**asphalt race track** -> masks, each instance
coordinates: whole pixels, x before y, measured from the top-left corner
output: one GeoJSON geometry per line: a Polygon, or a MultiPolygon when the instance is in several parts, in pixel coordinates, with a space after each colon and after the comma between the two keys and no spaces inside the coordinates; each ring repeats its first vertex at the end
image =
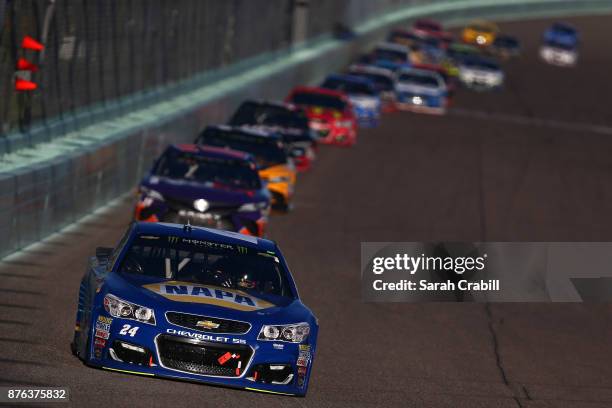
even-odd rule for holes
{"type": "Polygon", "coordinates": [[[181,406],[218,407],[376,407],[612,407],[612,306],[589,304],[367,304],[360,301],[360,241],[496,240],[551,241],[612,241],[612,85],[610,69],[612,65],[612,17],[569,18],[582,32],[582,54],[577,69],[554,68],[539,61],[537,54],[539,38],[548,20],[501,24],[504,30],[518,35],[525,45],[523,58],[506,63],[508,82],[504,92],[486,94],[461,91],[447,118],[401,113],[386,116],[379,128],[361,132],[358,144],[352,149],[324,148],[313,170],[299,180],[294,214],[273,216],[268,236],[279,242],[291,266],[305,303],[318,315],[321,323],[319,345],[308,397],[300,399],[122,374],[87,368],[69,352],[79,282],[87,260],[97,246],[113,246],[130,220],[133,196],[123,198],[71,228],[0,263],[0,385],[70,386],[73,406],[121,407],[181,406]]]}

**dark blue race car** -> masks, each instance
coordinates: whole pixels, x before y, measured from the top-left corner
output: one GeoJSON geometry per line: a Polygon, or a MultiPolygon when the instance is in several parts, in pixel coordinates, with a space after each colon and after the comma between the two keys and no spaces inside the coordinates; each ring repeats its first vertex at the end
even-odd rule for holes
{"type": "Polygon", "coordinates": [[[240,232],[252,235],[263,236],[267,223],[270,207],[270,194],[261,181],[253,158],[247,153],[214,147],[185,144],[169,146],[142,181],[139,187],[140,194],[135,211],[135,219],[139,221],[185,223],[240,232]]]}
{"type": "Polygon", "coordinates": [[[556,22],[549,28],[544,32],[543,42],[547,44],[558,44],[565,47],[570,47],[574,48],[578,46],[579,40],[579,36],[577,31],[574,27],[566,23],[556,22]]]}
{"type": "Polygon", "coordinates": [[[318,323],[310,310],[300,302],[296,287],[283,256],[274,242],[237,233],[187,225],[156,223],[133,223],[115,248],[98,248],[81,282],[72,351],[88,365],[126,373],[202,382],[266,392],[303,396],[307,391],[317,339],[318,323]]]}

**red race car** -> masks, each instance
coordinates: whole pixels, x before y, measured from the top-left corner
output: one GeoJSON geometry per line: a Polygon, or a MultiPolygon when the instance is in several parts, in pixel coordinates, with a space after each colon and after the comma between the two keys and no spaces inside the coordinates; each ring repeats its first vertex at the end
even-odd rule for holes
{"type": "Polygon", "coordinates": [[[287,97],[285,101],[301,107],[304,109],[309,120],[309,127],[318,134],[320,143],[337,145],[342,146],[351,146],[356,143],[357,133],[357,124],[351,103],[344,92],[314,87],[295,87],[287,97]]]}
{"type": "Polygon", "coordinates": [[[453,38],[453,34],[450,32],[444,30],[442,24],[437,21],[428,19],[419,19],[414,22],[412,28],[412,32],[416,35],[420,37],[433,37],[438,39],[442,41],[443,46],[447,46],[451,42],[453,38]]]}

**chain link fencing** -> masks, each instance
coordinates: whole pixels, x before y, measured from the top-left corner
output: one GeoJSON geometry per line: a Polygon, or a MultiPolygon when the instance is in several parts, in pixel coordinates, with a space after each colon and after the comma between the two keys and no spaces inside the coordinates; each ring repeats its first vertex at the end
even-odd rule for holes
{"type": "Polygon", "coordinates": [[[339,22],[350,26],[391,8],[419,0],[131,0],[0,0],[0,138],[12,132],[28,132],[33,125],[60,127],[60,133],[67,131],[65,123],[79,123],[76,119],[90,112],[103,112],[106,105],[123,97],[166,87],[202,72],[212,71],[248,58],[287,48],[292,44],[296,7],[307,8],[306,39],[313,39],[330,33],[339,22]],[[39,86],[35,92],[15,92],[13,88],[17,60],[23,56],[41,68],[30,77],[39,86]],[[21,49],[20,44],[26,34],[44,43],[46,49],[40,53],[21,49]]]}

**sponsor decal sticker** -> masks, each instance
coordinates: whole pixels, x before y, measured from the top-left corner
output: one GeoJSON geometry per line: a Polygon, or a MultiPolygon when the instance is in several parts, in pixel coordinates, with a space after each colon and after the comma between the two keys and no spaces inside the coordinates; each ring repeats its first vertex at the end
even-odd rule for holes
{"type": "Polygon", "coordinates": [[[311,357],[310,351],[300,350],[296,364],[299,367],[307,367],[310,361],[310,357],[311,357]]]}
{"type": "Polygon", "coordinates": [[[110,325],[112,323],[113,319],[109,317],[101,316],[100,314],[97,319],[98,322],[105,323],[110,325]]]}
{"type": "Polygon", "coordinates": [[[95,338],[94,345],[95,343],[95,346],[105,347],[106,343],[106,340],[101,338],[95,338]]]}
{"type": "Polygon", "coordinates": [[[273,343],[273,348],[279,350],[283,350],[284,348],[284,344],[273,343]]]}
{"type": "Polygon", "coordinates": [[[96,329],[95,333],[95,337],[106,339],[110,338],[109,337],[109,332],[104,330],[96,329]]]}
{"type": "Polygon", "coordinates": [[[246,344],[246,340],[237,338],[232,338],[224,336],[217,336],[198,333],[194,333],[189,331],[183,330],[167,329],[166,333],[174,335],[182,336],[204,341],[208,341],[224,343],[239,344],[246,344]]]}
{"type": "Polygon", "coordinates": [[[176,281],[166,281],[166,282],[144,285],[143,287],[168,299],[181,302],[199,303],[210,304],[242,311],[253,311],[275,306],[271,303],[252,296],[242,291],[219,287],[199,285],[191,283],[176,281]]]}
{"type": "Polygon", "coordinates": [[[104,323],[99,321],[97,322],[96,323],[96,329],[104,330],[105,331],[109,331],[110,329],[110,324],[106,323],[104,323]]]}
{"type": "Polygon", "coordinates": [[[298,367],[298,387],[302,387],[304,386],[306,377],[307,369],[306,367],[298,367]]]}

